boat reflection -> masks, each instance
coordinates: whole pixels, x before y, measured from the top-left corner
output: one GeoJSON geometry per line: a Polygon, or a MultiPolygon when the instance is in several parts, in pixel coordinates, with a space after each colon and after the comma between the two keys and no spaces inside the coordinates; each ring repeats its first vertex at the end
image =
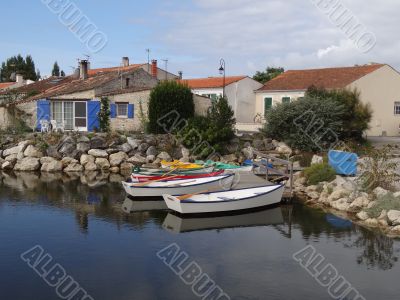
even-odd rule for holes
{"type": "Polygon", "coordinates": [[[131,214],[129,213],[140,212],[150,211],[161,210],[166,210],[168,209],[166,204],[165,201],[161,200],[151,200],[147,201],[133,200],[127,197],[126,197],[122,205],[122,210],[126,213],[131,214]]]}
{"type": "Polygon", "coordinates": [[[181,233],[194,231],[211,230],[228,228],[245,227],[280,225],[285,223],[283,216],[282,207],[278,207],[276,208],[234,215],[230,215],[211,217],[207,216],[203,217],[184,217],[169,213],[166,217],[163,223],[163,228],[172,233],[181,233]]]}

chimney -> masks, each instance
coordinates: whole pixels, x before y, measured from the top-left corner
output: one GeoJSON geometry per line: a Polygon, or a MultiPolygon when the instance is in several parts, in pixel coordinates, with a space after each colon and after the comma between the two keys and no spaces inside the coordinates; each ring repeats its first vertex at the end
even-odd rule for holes
{"type": "Polygon", "coordinates": [[[81,60],[80,63],[80,79],[83,80],[84,80],[88,78],[88,60],[81,60]]]}
{"type": "Polygon", "coordinates": [[[124,67],[128,67],[129,65],[129,57],[122,57],[122,66],[124,67]]]}
{"type": "Polygon", "coordinates": [[[152,60],[152,64],[151,73],[152,76],[157,79],[158,77],[158,69],[157,60],[152,60]]]}
{"type": "Polygon", "coordinates": [[[178,74],[179,79],[182,80],[183,78],[183,72],[181,71],[179,71],[178,74]]]}
{"type": "Polygon", "coordinates": [[[22,84],[23,82],[23,75],[20,74],[16,74],[16,83],[22,84]]]}

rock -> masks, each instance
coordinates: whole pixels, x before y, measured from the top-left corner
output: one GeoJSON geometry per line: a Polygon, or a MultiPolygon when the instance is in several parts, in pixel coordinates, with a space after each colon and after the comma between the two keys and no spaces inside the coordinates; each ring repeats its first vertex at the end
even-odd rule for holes
{"type": "Polygon", "coordinates": [[[90,161],[88,162],[84,165],[85,171],[92,172],[97,171],[99,169],[97,165],[94,160],[93,158],[93,161],[90,161]]]}
{"type": "Polygon", "coordinates": [[[389,225],[390,223],[393,227],[394,226],[400,225],[400,211],[396,210],[391,210],[387,213],[387,217],[389,221],[389,225]]]}
{"type": "Polygon", "coordinates": [[[24,157],[24,153],[25,152],[21,151],[17,154],[17,160],[22,160],[25,156],[24,157]]]}
{"type": "Polygon", "coordinates": [[[17,160],[17,156],[19,155],[16,154],[12,154],[8,156],[6,158],[5,156],[5,161],[10,162],[13,164],[15,164],[17,160]]]}
{"type": "Polygon", "coordinates": [[[107,148],[107,144],[104,138],[103,138],[99,136],[94,136],[90,141],[90,148],[93,149],[105,149],[107,148]]]}
{"type": "Polygon", "coordinates": [[[396,198],[400,197],[400,192],[395,192],[397,193],[393,193],[393,196],[396,198]]]}
{"type": "Polygon", "coordinates": [[[318,186],[316,185],[311,185],[307,187],[305,191],[307,192],[305,193],[316,192],[318,190],[318,186]]]}
{"type": "Polygon", "coordinates": [[[383,220],[387,221],[388,219],[388,212],[386,210],[382,210],[381,214],[380,215],[377,219],[379,220],[383,220]]]}
{"type": "Polygon", "coordinates": [[[40,166],[40,163],[39,158],[31,157],[27,157],[17,162],[13,169],[16,171],[35,171],[39,170],[40,166]]]}
{"type": "Polygon", "coordinates": [[[158,152],[155,146],[151,146],[147,149],[146,154],[148,156],[157,156],[158,152]]]}
{"type": "Polygon", "coordinates": [[[90,139],[86,136],[83,135],[83,136],[78,137],[77,142],[78,143],[90,143],[90,139]]]}
{"type": "Polygon", "coordinates": [[[132,171],[132,169],[134,165],[130,163],[126,162],[124,162],[120,165],[120,169],[121,173],[131,173],[132,171]]]}
{"type": "Polygon", "coordinates": [[[391,232],[398,234],[400,233],[400,225],[396,226],[395,226],[391,228],[391,232]]]}
{"type": "Polygon", "coordinates": [[[141,140],[135,139],[131,137],[128,137],[127,139],[127,143],[130,145],[133,150],[139,149],[138,148],[141,143],[141,140]]]}
{"type": "Polygon", "coordinates": [[[77,162],[73,161],[75,162],[70,163],[63,171],[67,173],[69,173],[82,172],[84,169],[85,168],[81,165],[76,161],[77,162]]]}
{"type": "Polygon", "coordinates": [[[265,145],[264,141],[259,139],[255,139],[253,142],[253,147],[258,150],[262,151],[265,150],[265,145]]]}
{"type": "MultiPolygon", "coordinates": [[[[1,165],[6,161],[4,159],[0,157],[0,167],[1,169],[1,165]]],[[[0,178],[1,178],[1,177],[0,176],[0,178]]]]}
{"type": "Polygon", "coordinates": [[[311,163],[311,165],[318,164],[322,164],[323,162],[323,157],[316,155],[315,154],[312,158],[311,163]]]}
{"type": "Polygon", "coordinates": [[[158,154],[157,158],[158,158],[162,160],[164,160],[168,162],[172,161],[172,159],[170,155],[166,152],[160,152],[162,153],[158,154]]]}
{"type": "Polygon", "coordinates": [[[104,158],[98,157],[100,158],[96,158],[95,162],[99,169],[104,170],[108,170],[110,167],[111,166],[109,162],[106,158],[104,158]]]}
{"type": "Polygon", "coordinates": [[[156,157],[153,155],[148,155],[146,158],[146,163],[148,164],[149,163],[153,163],[155,161],[156,157]]]}
{"type": "Polygon", "coordinates": [[[61,161],[63,165],[63,167],[67,167],[70,164],[74,163],[78,163],[79,162],[75,159],[68,157],[66,157],[61,160],[61,161]]]}
{"type": "Polygon", "coordinates": [[[46,151],[48,156],[51,157],[52,157],[56,159],[61,159],[62,157],[62,156],[58,151],[58,147],[56,146],[49,146],[46,151]]]}
{"type": "Polygon", "coordinates": [[[115,174],[119,173],[120,169],[119,167],[115,166],[116,167],[111,167],[110,170],[110,172],[115,174]]]}
{"type": "Polygon", "coordinates": [[[8,161],[6,161],[1,165],[1,169],[4,170],[12,170],[13,168],[13,163],[8,161]]]}
{"type": "Polygon", "coordinates": [[[46,159],[40,159],[40,161],[42,165],[40,170],[43,172],[51,173],[63,171],[63,166],[62,162],[49,157],[44,158],[46,159]]]}
{"type": "Polygon", "coordinates": [[[234,154],[227,154],[229,155],[225,155],[222,157],[222,161],[229,163],[234,163],[238,161],[238,159],[236,155],[234,154]]]}
{"type": "Polygon", "coordinates": [[[95,159],[95,157],[91,155],[83,154],[80,158],[80,164],[84,166],[88,163],[90,163],[88,162],[94,163],[95,159]]]}
{"type": "Polygon", "coordinates": [[[67,142],[69,143],[63,143],[59,148],[58,152],[62,154],[65,157],[69,156],[70,158],[72,154],[76,149],[76,145],[73,143],[67,142]]]}
{"type": "Polygon", "coordinates": [[[276,149],[276,145],[275,147],[272,143],[272,140],[270,139],[265,139],[263,140],[264,142],[264,149],[267,151],[272,151],[276,149]]]}
{"type": "Polygon", "coordinates": [[[362,210],[363,208],[367,207],[369,203],[369,199],[366,197],[362,196],[357,198],[350,204],[349,209],[349,211],[354,212],[358,212],[362,210]]]}
{"type": "Polygon", "coordinates": [[[368,209],[373,207],[379,203],[376,201],[372,201],[370,202],[369,203],[367,206],[368,209]]]}
{"type": "Polygon", "coordinates": [[[31,145],[30,145],[25,149],[24,154],[24,156],[29,157],[34,157],[39,158],[43,157],[43,153],[36,148],[35,146],[31,145]]]}
{"type": "Polygon", "coordinates": [[[190,150],[184,147],[181,148],[181,153],[183,158],[189,158],[190,154],[190,150]]]}
{"type": "Polygon", "coordinates": [[[278,153],[285,154],[290,154],[292,153],[292,149],[284,143],[282,142],[281,142],[277,144],[277,146],[276,150],[278,153]]]}
{"type": "Polygon", "coordinates": [[[368,218],[369,220],[369,215],[366,213],[368,212],[362,211],[360,212],[356,215],[358,219],[362,220],[363,221],[367,220],[368,218]]]}
{"type": "Polygon", "coordinates": [[[388,191],[380,187],[378,187],[374,189],[373,192],[372,192],[375,197],[378,198],[385,196],[388,192],[388,191]]]}
{"type": "Polygon", "coordinates": [[[364,221],[366,223],[364,224],[371,227],[375,227],[379,226],[379,223],[377,219],[373,218],[370,218],[364,221]]]}
{"type": "Polygon", "coordinates": [[[82,152],[83,153],[87,153],[90,149],[90,148],[89,144],[84,142],[81,142],[77,144],[77,148],[76,148],[77,150],[82,152]]]}
{"type": "Polygon", "coordinates": [[[96,158],[108,158],[108,154],[105,150],[97,149],[92,149],[88,151],[88,154],[91,155],[96,158]]]}
{"type": "Polygon", "coordinates": [[[111,154],[109,158],[110,164],[113,167],[119,166],[122,162],[127,160],[128,159],[128,155],[124,152],[117,152],[119,153],[111,154]]]}
{"type": "Polygon", "coordinates": [[[146,152],[149,147],[149,145],[147,143],[143,143],[139,145],[138,150],[142,153],[146,153],[146,152]]]}
{"type": "Polygon", "coordinates": [[[17,146],[4,150],[2,155],[4,156],[2,157],[6,157],[14,154],[17,154],[22,151],[22,153],[25,149],[25,146],[24,145],[21,145],[17,146]]]}
{"type": "Polygon", "coordinates": [[[242,152],[246,159],[254,159],[254,149],[251,147],[246,147],[248,148],[243,148],[241,152],[242,152]]]}
{"type": "Polygon", "coordinates": [[[334,208],[341,211],[346,211],[348,210],[350,205],[347,200],[347,198],[342,198],[340,199],[332,202],[331,205],[334,208]]]}
{"type": "Polygon", "coordinates": [[[135,165],[140,165],[146,163],[146,158],[142,156],[139,154],[135,154],[135,155],[127,160],[127,162],[131,163],[135,165]]]}
{"type": "Polygon", "coordinates": [[[312,200],[318,199],[320,198],[320,194],[318,192],[314,191],[315,192],[308,192],[307,195],[309,198],[314,199],[312,200]]]}
{"type": "Polygon", "coordinates": [[[350,191],[340,188],[338,189],[333,191],[331,195],[328,198],[329,201],[336,201],[342,198],[346,197],[350,195],[350,191]]]}
{"type": "Polygon", "coordinates": [[[122,145],[118,147],[119,151],[121,151],[125,153],[129,153],[132,149],[132,148],[129,143],[126,143],[122,144],[122,145]]]}

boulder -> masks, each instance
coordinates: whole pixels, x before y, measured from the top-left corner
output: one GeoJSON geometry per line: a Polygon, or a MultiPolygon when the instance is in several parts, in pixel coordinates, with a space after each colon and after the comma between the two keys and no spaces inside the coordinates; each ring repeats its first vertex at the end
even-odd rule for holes
{"type": "Polygon", "coordinates": [[[2,155],[4,156],[2,157],[5,157],[15,154],[15,155],[22,151],[22,153],[25,149],[25,146],[23,145],[20,145],[4,150],[2,155]]]}
{"type": "Polygon", "coordinates": [[[153,163],[155,161],[156,157],[153,155],[148,155],[146,158],[146,163],[153,163]]]}
{"type": "Polygon", "coordinates": [[[107,148],[107,144],[104,138],[99,136],[94,136],[90,141],[90,148],[93,149],[105,149],[107,148]]]}
{"type": "Polygon", "coordinates": [[[333,184],[333,185],[338,187],[341,186],[346,183],[346,181],[342,176],[338,175],[336,175],[335,181],[334,179],[331,183],[333,184]]]}
{"type": "Polygon", "coordinates": [[[146,153],[146,152],[149,147],[149,145],[147,143],[143,143],[139,145],[138,150],[142,153],[146,153]]]}
{"type": "Polygon", "coordinates": [[[248,148],[243,148],[241,152],[242,152],[246,159],[254,159],[254,149],[251,147],[246,147],[248,148]]]}
{"type": "Polygon", "coordinates": [[[264,141],[259,139],[255,139],[253,142],[253,147],[258,150],[261,151],[265,150],[265,145],[264,141]]]}
{"type": "Polygon", "coordinates": [[[137,153],[138,154],[136,154],[132,157],[127,160],[128,163],[131,163],[135,165],[141,165],[145,163],[146,163],[146,158],[137,153]]]}
{"type": "Polygon", "coordinates": [[[131,173],[132,171],[132,169],[134,165],[130,163],[126,162],[124,162],[120,165],[120,169],[121,173],[131,173]]]}
{"type": "Polygon", "coordinates": [[[323,157],[316,155],[315,154],[312,158],[311,163],[311,165],[318,164],[322,164],[323,162],[323,157]]]}
{"type": "Polygon", "coordinates": [[[181,154],[183,158],[189,158],[190,156],[190,150],[184,147],[182,147],[181,150],[181,154]]]}
{"type": "Polygon", "coordinates": [[[61,161],[63,165],[64,168],[68,166],[70,164],[74,163],[78,163],[78,161],[77,160],[70,157],[66,157],[61,160],[61,161]]]}
{"type": "Polygon", "coordinates": [[[1,165],[1,169],[4,170],[12,170],[13,168],[13,163],[8,161],[6,161],[1,165]]]}
{"type": "Polygon", "coordinates": [[[123,152],[125,153],[129,153],[132,149],[132,148],[129,143],[125,143],[121,145],[118,148],[118,150],[123,152]]]}
{"type": "Polygon", "coordinates": [[[389,223],[390,225],[395,226],[400,225],[400,211],[396,210],[391,210],[387,213],[387,217],[389,221],[389,223]]]}
{"type": "Polygon", "coordinates": [[[342,211],[346,211],[348,210],[350,205],[347,200],[347,198],[341,198],[341,199],[331,202],[331,207],[332,207],[338,210],[342,211]]]}
{"type": "Polygon", "coordinates": [[[106,158],[104,158],[98,157],[100,158],[96,158],[95,162],[99,169],[104,170],[109,170],[110,166],[111,166],[109,162],[106,158]]]}
{"type": "Polygon", "coordinates": [[[380,187],[378,187],[374,189],[373,192],[372,192],[375,197],[378,198],[385,196],[389,191],[386,190],[380,187]]]}
{"type": "Polygon", "coordinates": [[[334,190],[330,196],[329,195],[328,200],[332,202],[332,201],[336,201],[342,198],[346,197],[350,195],[350,191],[340,188],[335,190],[334,190]]]}
{"type": "Polygon", "coordinates": [[[94,160],[88,162],[84,165],[85,171],[92,172],[97,171],[99,169],[97,165],[94,160]]]}
{"type": "Polygon", "coordinates": [[[148,156],[157,156],[158,152],[155,146],[151,146],[147,149],[146,154],[148,156]]]}
{"type": "Polygon", "coordinates": [[[237,162],[238,160],[237,156],[234,154],[230,154],[228,155],[224,155],[222,158],[223,161],[228,163],[233,162],[237,162]]]}
{"type": "Polygon", "coordinates": [[[82,172],[84,169],[84,167],[76,161],[77,162],[73,161],[75,162],[70,163],[63,171],[67,173],[71,173],[82,172]]]}
{"type": "Polygon", "coordinates": [[[360,212],[356,215],[358,219],[362,220],[363,221],[367,220],[368,218],[369,220],[369,215],[366,213],[368,212],[362,211],[360,212]]]}
{"type": "Polygon", "coordinates": [[[110,168],[110,172],[115,174],[119,173],[120,169],[119,167],[115,166],[110,168]]]}
{"type": "Polygon", "coordinates": [[[307,195],[308,197],[314,200],[318,199],[320,198],[320,194],[318,192],[314,191],[315,192],[308,192],[307,195]]]}
{"type": "Polygon", "coordinates": [[[372,227],[378,227],[379,225],[379,223],[377,219],[373,218],[370,218],[364,221],[365,223],[365,225],[372,227]]]}
{"type": "Polygon", "coordinates": [[[90,147],[88,143],[84,142],[79,142],[81,143],[78,143],[76,148],[77,150],[82,152],[83,153],[87,153],[90,149],[90,147]]]}
{"type": "Polygon", "coordinates": [[[358,212],[362,210],[364,208],[368,206],[369,202],[370,202],[368,198],[363,196],[361,196],[357,198],[350,204],[349,209],[352,212],[358,212]]]}
{"type": "Polygon", "coordinates": [[[52,157],[45,156],[40,158],[40,163],[43,164],[48,163],[54,161],[55,161],[57,160],[52,157]]]}
{"type": "Polygon", "coordinates": [[[72,155],[72,154],[76,149],[76,145],[73,143],[68,142],[63,142],[59,148],[58,152],[62,154],[65,157],[69,156],[70,158],[72,155]]]}
{"type": "Polygon", "coordinates": [[[58,152],[58,147],[56,146],[49,146],[46,151],[48,156],[51,157],[55,158],[56,159],[61,159],[62,157],[61,153],[58,152]]]}
{"type": "Polygon", "coordinates": [[[388,214],[387,210],[382,210],[382,211],[377,219],[379,220],[383,220],[387,221],[388,219],[388,214]]]}
{"type": "Polygon", "coordinates": [[[141,140],[135,139],[131,137],[128,137],[127,139],[127,143],[130,145],[133,150],[139,149],[137,148],[140,146],[141,142],[141,140]]]}
{"type": "Polygon", "coordinates": [[[34,146],[32,145],[28,145],[24,152],[24,156],[27,157],[34,157],[39,158],[43,157],[43,153],[34,146]]]}
{"type": "Polygon", "coordinates": [[[122,162],[127,160],[128,159],[128,155],[124,152],[117,152],[119,153],[111,154],[109,158],[110,164],[110,165],[114,167],[119,166],[122,162]]]}
{"type": "Polygon", "coordinates": [[[16,171],[35,171],[39,170],[40,166],[40,163],[39,158],[33,157],[27,157],[17,162],[13,169],[16,171]]]}
{"type": "Polygon", "coordinates": [[[170,155],[166,152],[161,152],[161,153],[157,155],[157,159],[158,158],[162,160],[164,160],[168,162],[172,161],[172,159],[170,155]]]}
{"type": "Polygon", "coordinates": [[[1,167],[1,166],[5,161],[6,160],[0,157],[0,169],[1,167]]]}
{"type": "Polygon", "coordinates": [[[83,154],[80,158],[80,164],[84,166],[88,163],[90,163],[88,162],[94,163],[95,159],[95,157],[91,155],[83,154]]]}
{"type": "Polygon", "coordinates": [[[400,192],[396,192],[392,194],[394,195],[393,196],[397,198],[398,197],[400,197],[400,192]]]}
{"type": "Polygon", "coordinates": [[[61,161],[56,160],[52,158],[46,157],[47,158],[39,161],[43,164],[42,165],[40,170],[43,172],[51,173],[63,171],[63,165],[61,161]]]}
{"type": "Polygon", "coordinates": [[[292,149],[284,143],[279,143],[277,148],[276,149],[277,152],[283,154],[290,154],[292,153],[292,149]]]}
{"type": "Polygon", "coordinates": [[[108,154],[105,150],[97,149],[92,149],[88,151],[88,154],[91,155],[96,158],[108,158],[108,154]]]}
{"type": "Polygon", "coordinates": [[[78,137],[77,139],[77,143],[89,143],[90,141],[90,139],[86,136],[83,135],[83,136],[78,137]]]}
{"type": "Polygon", "coordinates": [[[16,154],[12,154],[10,155],[5,157],[5,161],[12,162],[10,163],[15,164],[17,160],[17,156],[19,155],[16,154]]]}

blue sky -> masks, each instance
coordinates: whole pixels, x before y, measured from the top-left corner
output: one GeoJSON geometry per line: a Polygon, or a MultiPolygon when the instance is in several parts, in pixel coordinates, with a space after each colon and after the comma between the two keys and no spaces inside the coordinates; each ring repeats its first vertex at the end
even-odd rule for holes
{"type": "Polygon", "coordinates": [[[151,58],[158,59],[162,67],[162,59],[169,58],[169,70],[176,72],[182,69],[185,77],[218,76],[219,60],[222,56],[226,61],[228,75],[252,75],[257,70],[263,69],[267,66],[282,66],[288,69],[335,66],[343,66],[367,63],[371,61],[389,63],[396,68],[400,68],[400,59],[398,55],[400,48],[396,32],[400,22],[396,16],[400,8],[399,0],[383,0],[381,5],[376,8],[376,1],[368,0],[343,0],[339,3],[348,8],[366,29],[374,33],[377,40],[376,46],[367,53],[363,53],[354,44],[315,3],[323,0],[289,0],[285,1],[269,0],[154,0],[147,1],[129,0],[108,1],[104,0],[47,0],[68,3],[73,2],[107,37],[108,42],[105,48],[97,53],[91,53],[84,44],[59,21],[58,16],[51,12],[45,4],[46,0],[23,0],[25,1],[8,1],[2,4],[0,62],[8,57],[19,53],[32,55],[42,75],[48,75],[56,59],[67,74],[71,72],[71,67],[77,65],[76,60],[89,53],[92,67],[107,67],[119,65],[122,56],[129,56],[133,63],[147,61],[146,47],[151,49],[151,58]]]}

